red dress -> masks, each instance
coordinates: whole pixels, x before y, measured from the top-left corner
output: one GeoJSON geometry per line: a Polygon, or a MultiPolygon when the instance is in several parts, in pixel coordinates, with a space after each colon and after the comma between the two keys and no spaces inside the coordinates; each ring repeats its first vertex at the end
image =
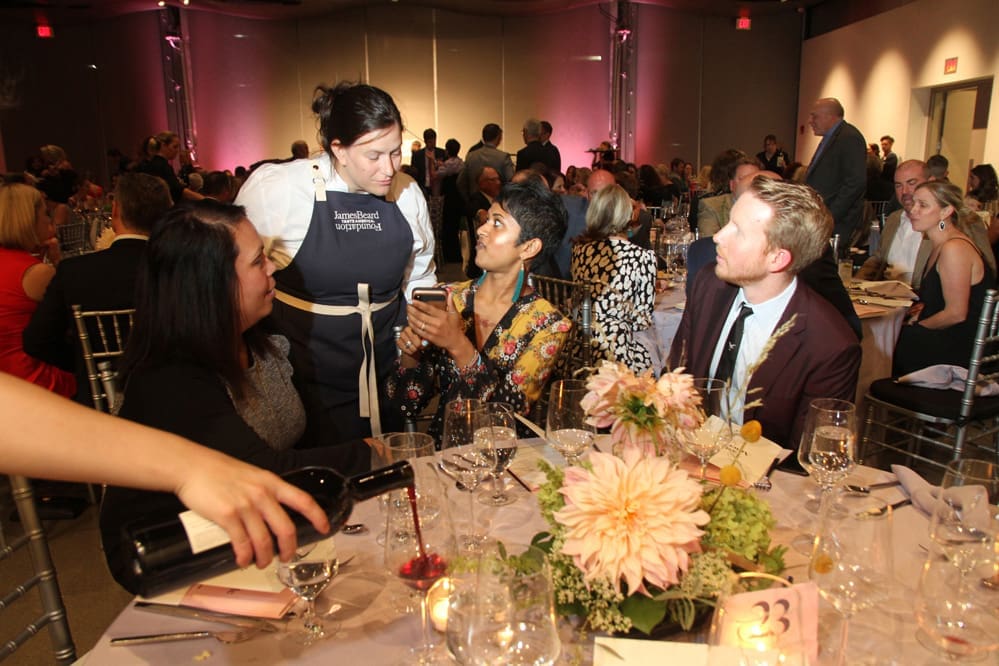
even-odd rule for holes
{"type": "Polygon", "coordinates": [[[0,247],[0,371],[25,379],[65,397],[72,397],[76,391],[75,375],[26,355],[23,348],[22,334],[38,304],[24,293],[22,282],[25,272],[40,261],[25,251],[0,247]]]}

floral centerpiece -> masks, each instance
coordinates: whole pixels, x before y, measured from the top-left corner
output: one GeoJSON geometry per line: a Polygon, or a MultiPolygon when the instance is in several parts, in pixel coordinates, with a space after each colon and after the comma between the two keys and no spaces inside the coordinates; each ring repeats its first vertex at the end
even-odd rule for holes
{"type": "Polygon", "coordinates": [[[705,418],[690,376],[678,371],[666,373],[657,381],[649,375],[636,376],[622,366],[606,362],[587,384],[590,391],[583,403],[594,425],[610,427],[616,453],[592,452],[584,465],[560,469],[541,462],[547,478],[538,495],[542,513],[551,529],[535,537],[534,543],[547,552],[553,575],[557,610],[563,615],[583,618],[583,629],[623,634],[634,629],[648,634],[661,623],[674,623],[684,630],[692,627],[699,610],[710,607],[721,592],[731,589],[736,565],[776,573],[783,569],[783,547],[771,548],[769,530],[776,524],[767,504],[748,492],[732,487],[702,485],[665,454],[670,439],[694,432],[705,418]]]}

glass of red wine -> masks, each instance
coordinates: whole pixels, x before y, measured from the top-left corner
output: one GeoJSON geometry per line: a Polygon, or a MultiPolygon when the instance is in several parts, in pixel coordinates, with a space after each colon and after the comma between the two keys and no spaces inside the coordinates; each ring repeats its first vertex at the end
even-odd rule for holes
{"type": "Polygon", "coordinates": [[[419,496],[415,486],[408,489],[409,502],[392,502],[387,509],[390,513],[388,524],[398,526],[408,521],[413,528],[402,530],[397,527],[387,530],[385,546],[385,565],[390,573],[419,594],[422,635],[421,644],[411,650],[412,663],[421,664],[440,663],[447,658],[445,652],[434,644],[428,615],[427,592],[435,582],[446,575],[454,552],[455,544],[447,511],[442,511],[432,517],[420,515],[424,499],[436,499],[436,506],[446,506],[443,487],[435,478],[419,476],[419,496]],[[421,501],[417,503],[418,495],[421,501]]]}

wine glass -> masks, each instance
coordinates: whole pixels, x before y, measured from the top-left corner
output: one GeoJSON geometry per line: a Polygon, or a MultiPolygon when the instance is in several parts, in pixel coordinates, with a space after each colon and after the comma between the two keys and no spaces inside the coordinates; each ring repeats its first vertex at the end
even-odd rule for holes
{"type": "Polygon", "coordinates": [[[506,493],[502,476],[517,453],[517,439],[516,424],[511,407],[503,403],[488,403],[474,414],[475,421],[474,444],[477,452],[491,464],[492,491],[480,494],[479,501],[490,506],[505,506],[516,501],[515,497],[506,493]]]}
{"type": "Polygon", "coordinates": [[[440,658],[433,643],[428,615],[427,592],[436,581],[447,574],[454,550],[454,541],[446,511],[431,519],[421,510],[423,502],[417,502],[417,496],[424,498],[432,505],[442,506],[444,491],[434,475],[417,475],[417,484],[408,491],[408,502],[389,503],[389,525],[400,524],[408,520],[413,528],[409,530],[387,530],[385,546],[385,565],[390,573],[419,594],[422,635],[421,644],[409,652],[415,663],[422,664],[436,663],[440,658]]]}
{"type": "Polygon", "coordinates": [[[989,574],[994,573],[996,562],[994,546],[996,540],[998,515],[996,505],[999,500],[999,465],[984,460],[962,459],[949,464],[945,471],[938,500],[934,504],[929,533],[932,540],[942,554],[949,559],[966,575],[980,567],[989,574]]]}
{"type": "Polygon", "coordinates": [[[727,386],[725,380],[709,378],[694,378],[693,383],[702,400],[701,410],[708,417],[698,430],[682,440],[685,449],[691,454],[697,457],[700,463],[701,481],[705,480],[708,461],[732,440],[732,425],[725,416],[728,412],[726,405],[727,386]]]}
{"type": "Polygon", "coordinates": [[[917,637],[921,645],[951,661],[977,661],[983,659],[986,653],[999,649],[999,614],[995,610],[997,592],[984,585],[972,583],[966,573],[951,559],[930,553],[922,570],[917,591],[915,614],[919,629],[917,637]]]}
{"type": "Polygon", "coordinates": [[[595,441],[595,429],[586,422],[587,417],[581,403],[587,392],[586,383],[581,380],[568,379],[555,381],[552,385],[548,407],[546,437],[548,441],[565,459],[568,466],[578,465],[582,455],[595,441]]]}
{"type": "MultiPolygon", "coordinates": [[[[381,439],[382,448],[376,449],[374,464],[380,467],[384,467],[403,460],[413,461],[418,458],[434,455],[434,439],[425,433],[409,432],[394,433],[384,434],[381,439]]],[[[405,491],[396,491],[383,494],[379,497],[379,506],[384,515],[386,508],[390,502],[405,501],[405,491]]],[[[377,545],[384,545],[385,534],[383,532],[376,537],[377,545]]]]}
{"type": "Polygon", "coordinates": [[[438,455],[438,468],[455,482],[458,490],[468,494],[468,516],[469,528],[467,534],[459,534],[459,543],[463,549],[474,551],[485,537],[477,531],[475,492],[479,485],[490,473],[492,466],[473,445],[478,411],[482,409],[483,403],[476,399],[460,399],[450,401],[445,405],[443,434],[441,442],[441,449],[438,455]]]}
{"type": "Polygon", "coordinates": [[[820,487],[822,492],[820,502],[811,501],[805,505],[812,511],[818,511],[822,501],[828,498],[835,487],[848,476],[855,466],[856,422],[856,412],[854,404],[848,401],[831,398],[819,398],[810,403],[798,452],[798,461],[820,487]]]}
{"type": "Polygon", "coordinates": [[[815,540],[809,567],[809,578],[817,584],[820,594],[842,617],[839,645],[835,653],[838,657],[838,664],[846,663],[849,621],[854,614],[879,603],[889,596],[894,579],[892,536],[892,507],[879,498],[866,493],[844,492],[829,500],[824,508],[818,536],[815,540]]]}
{"type": "Polygon", "coordinates": [[[293,558],[287,562],[279,562],[276,571],[279,581],[306,602],[306,608],[301,618],[302,626],[299,630],[292,633],[296,640],[305,645],[309,645],[318,640],[328,637],[325,624],[315,611],[315,601],[337,573],[339,565],[334,540],[330,537],[320,542],[299,548],[293,558]]]}
{"type": "Polygon", "coordinates": [[[552,665],[560,654],[561,647],[554,612],[554,596],[550,570],[543,552],[535,547],[509,546],[494,541],[486,547],[470,571],[455,577],[450,602],[446,637],[449,652],[461,666],[552,665]]]}

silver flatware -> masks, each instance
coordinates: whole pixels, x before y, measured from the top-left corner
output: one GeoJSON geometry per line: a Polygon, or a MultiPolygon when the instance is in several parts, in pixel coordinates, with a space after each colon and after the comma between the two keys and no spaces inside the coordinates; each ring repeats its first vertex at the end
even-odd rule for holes
{"type": "Polygon", "coordinates": [[[772,489],[772,483],[770,476],[780,462],[780,457],[775,457],[761,478],[753,484],[753,488],[766,492],[772,489]]]}
{"type": "Polygon", "coordinates": [[[360,535],[368,533],[369,529],[364,523],[357,523],[355,524],[346,524],[341,528],[340,533],[347,535],[360,535]]]}
{"type": "Polygon", "coordinates": [[[127,646],[212,638],[226,644],[237,643],[249,640],[260,633],[260,629],[242,629],[230,631],[202,631],[178,632],[120,637],[111,639],[110,645],[114,647],[127,646]]]}
{"type": "Polygon", "coordinates": [[[886,514],[890,508],[893,511],[905,506],[909,505],[912,503],[910,499],[905,499],[887,506],[876,508],[872,508],[858,513],[856,517],[878,517],[886,514]]]}
{"type": "Polygon", "coordinates": [[[846,484],[844,487],[847,491],[851,492],[867,494],[874,490],[879,489],[893,487],[901,485],[901,481],[896,480],[884,482],[862,485],[846,484]]]}

